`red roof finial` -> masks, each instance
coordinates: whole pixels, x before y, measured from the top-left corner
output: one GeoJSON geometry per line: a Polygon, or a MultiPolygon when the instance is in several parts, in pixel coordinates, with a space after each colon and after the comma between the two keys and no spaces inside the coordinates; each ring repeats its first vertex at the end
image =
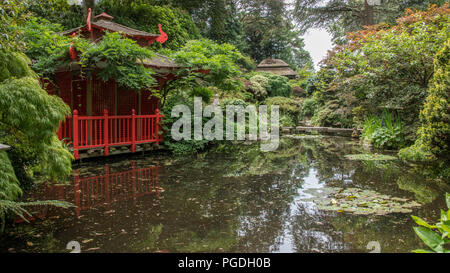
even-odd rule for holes
{"type": "Polygon", "coordinates": [[[91,8],[89,8],[88,11],[87,22],[88,30],[91,31],[92,31],[91,20],[91,8]]]}
{"type": "Polygon", "coordinates": [[[166,41],[168,37],[166,33],[163,30],[162,32],[161,24],[158,24],[159,30],[161,35],[155,40],[161,43],[161,44],[165,42],[166,41]]]}

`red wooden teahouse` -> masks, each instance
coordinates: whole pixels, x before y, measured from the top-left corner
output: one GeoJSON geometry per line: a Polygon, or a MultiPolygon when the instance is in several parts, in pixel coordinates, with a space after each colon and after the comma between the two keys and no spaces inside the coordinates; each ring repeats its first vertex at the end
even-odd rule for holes
{"type": "MultiPolygon", "coordinates": [[[[137,145],[149,143],[158,143],[162,140],[159,135],[160,131],[159,125],[163,116],[159,112],[159,99],[151,94],[151,90],[142,90],[138,92],[120,87],[113,79],[105,82],[98,78],[94,70],[89,76],[82,77],[80,67],[75,61],[67,66],[59,68],[54,75],[54,84],[48,83],[45,87],[49,94],[59,95],[70,108],[74,114],[63,122],[58,132],[58,138],[71,146],[75,159],[80,159],[80,151],[94,149],[103,150],[103,155],[107,156],[112,146],[129,146],[129,152],[135,152],[137,145]]],[[[89,15],[87,25],[62,32],[61,35],[80,35],[94,42],[101,40],[105,32],[119,32],[123,35],[136,41],[140,46],[145,47],[156,41],[163,42],[167,39],[167,35],[160,28],[161,34],[153,34],[133,29],[113,22],[113,17],[103,12],[91,20],[89,15]]],[[[144,65],[153,69],[157,72],[157,79],[159,88],[163,87],[166,81],[174,77],[174,71],[179,67],[174,61],[162,55],[158,54],[151,59],[145,59],[144,65]]]]}

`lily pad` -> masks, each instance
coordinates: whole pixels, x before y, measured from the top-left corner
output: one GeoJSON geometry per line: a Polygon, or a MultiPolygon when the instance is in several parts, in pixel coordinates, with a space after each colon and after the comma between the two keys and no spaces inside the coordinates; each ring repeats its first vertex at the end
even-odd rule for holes
{"type": "Polygon", "coordinates": [[[283,138],[300,139],[314,139],[321,138],[324,136],[320,135],[309,135],[303,134],[305,135],[284,135],[283,138]]]}
{"type": "Polygon", "coordinates": [[[393,156],[381,154],[374,153],[376,154],[353,154],[345,155],[345,159],[346,158],[350,160],[355,160],[374,161],[393,160],[394,160],[398,159],[397,158],[393,156]]]}
{"type": "Polygon", "coordinates": [[[393,197],[370,190],[363,190],[356,188],[346,188],[328,187],[326,193],[314,194],[314,191],[309,191],[309,193],[314,195],[314,197],[308,199],[314,202],[319,210],[332,211],[340,213],[349,213],[357,215],[385,215],[391,213],[411,213],[413,208],[416,208],[421,206],[418,202],[404,198],[393,197]]]}

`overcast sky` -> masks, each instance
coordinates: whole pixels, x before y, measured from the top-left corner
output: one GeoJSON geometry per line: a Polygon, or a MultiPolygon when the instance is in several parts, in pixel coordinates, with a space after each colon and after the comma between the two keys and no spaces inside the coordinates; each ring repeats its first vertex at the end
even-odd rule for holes
{"type": "Polygon", "coordinates": [[[310,54],[313,60],[314,64],[316,70],[318,70],[318,64],[326,55],[328,50],[332,49],[331,35],[324,29],[311,29],[303,36],[305,44],[305,48],[310,54]]]}

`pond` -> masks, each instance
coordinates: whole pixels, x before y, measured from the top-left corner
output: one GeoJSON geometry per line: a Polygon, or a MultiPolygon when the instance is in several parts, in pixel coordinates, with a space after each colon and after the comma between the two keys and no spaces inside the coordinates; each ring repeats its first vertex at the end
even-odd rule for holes
{"type": "Polygon", "coordinates": [[[105,158],[83,162],[74,166],[74,175],[67,182],[55,185],[43,184],[32,191],[25,199],[34,200],[65,200],[77,205],[73,208],[35,207],[29,224],[17,219],[15,224],[7,229],[0,240],[0,252],[69,252],[65,246],[71,241],[80,242],[82,252],[369,252],[378,246],[381,252],[407,252],[423,246],[413,231],[414,223],[409,215],[418,215],[432,222],[438,218],[439,209],[445,208],[444,193],[450,191],[445,181],[433,182],[423,172],[423,166],[408,166],[397,160],[356,160],[349,155],[368,153],[353,139],[341,137],[293,136],[282,138],[279,150],[267,153],[261,152],[257,144],[220,145],[209,152],[185,157],[176,157],[163,153],[105,158]]]}

